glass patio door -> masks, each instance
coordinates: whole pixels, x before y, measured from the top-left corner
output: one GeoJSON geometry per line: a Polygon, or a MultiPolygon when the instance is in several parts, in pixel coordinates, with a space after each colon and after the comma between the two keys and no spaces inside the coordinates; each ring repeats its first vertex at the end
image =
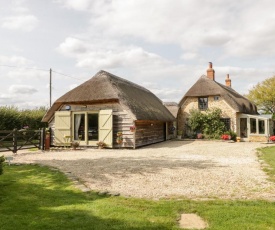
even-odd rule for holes
{"type": "Polygon", "coordinates": [[[74,141],[79,141],[81,145],[95,145],[98,140],[99,133],[98,128],[98,113],[79,112],[75,113],[74,112],[73,125],[73,137],[74,141]]]}
{"type": "Polygon", "coordinates": [[[246,138],[248,137],[247,133],[248,131],[247,122],[247,118],[240,118],[240,132],[241,138],[246,138]]]}
{"type": "Polygon", "coordinates": [[[98,119],[98,113],[88,113],[87,116],[87,135],[88,145],[96,145],[96,142],[98,142],[99,138],[98,119]]]}

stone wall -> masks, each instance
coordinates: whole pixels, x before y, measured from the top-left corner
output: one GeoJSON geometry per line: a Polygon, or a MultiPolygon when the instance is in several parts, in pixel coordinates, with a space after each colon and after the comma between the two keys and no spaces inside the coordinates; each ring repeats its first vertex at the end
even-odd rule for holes
{"type": "MultiPolygon", "coordinates": [[[[235,133],[236,131],[236,123],[237,121],[236,114],[235,110],[226,103],[222,98],[223,97],[219,97],[219,100],[214,100],[214,96],[209,96],[208,99],[208,107],[209,109],[214,108],[220,108],[222,111],[222,117],[225,118],[230,118],[230,122],[231,128],[235,133]]],[[[193,109],[198,109],[198,98],[196,97],[188,97],[184,102],[179,110],[178,119],[178,130],[183,130],[183,134],[186,134],[187,128],[185,124],[187,123],[187,119],[190,115],[190,110],[193,109]]]]}
{"type": "Polygon", "coordinates": [[[252,142],[267,142],[268,140],[267,136],[261,135],[250,135],[249,137],[249,141],[252,142]]]}

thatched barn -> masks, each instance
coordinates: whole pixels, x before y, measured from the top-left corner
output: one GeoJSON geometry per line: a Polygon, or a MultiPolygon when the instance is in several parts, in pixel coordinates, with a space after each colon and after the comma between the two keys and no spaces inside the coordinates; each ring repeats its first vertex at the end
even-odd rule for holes
{"type": "Polygon", "coordinates": [[[100,71],[94,77],[65,94],[55,101],[52,106],[45,115],[42,121],[48,123],[52,130],[52,145],[59,146],[66,144],[67,140],[74,141],[78,141],[83,146],[96,146],[99,141],[103,142],[110,148],[126,147],[130,148],[134,148],[163,141],[169,139],[169,131],[168,127],[175,121],[175,118],[163,104],[161,100],[148,90],[134,83],[116,76],[105,71],[100,71]]]}

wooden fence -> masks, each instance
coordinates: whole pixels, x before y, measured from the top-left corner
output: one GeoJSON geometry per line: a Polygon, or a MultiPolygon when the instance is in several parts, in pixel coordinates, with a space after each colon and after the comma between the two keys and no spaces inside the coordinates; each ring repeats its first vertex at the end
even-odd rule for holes
{"type": "Polygon", "coordinates": [[[0,152],[11,151],[16,154],[18,150],[36,148],[40,149],[44,149],[45,131],[45,129],[37,130],[20,129],[22,130],[13,129],[15,130],[0,130],[0,152]]]}

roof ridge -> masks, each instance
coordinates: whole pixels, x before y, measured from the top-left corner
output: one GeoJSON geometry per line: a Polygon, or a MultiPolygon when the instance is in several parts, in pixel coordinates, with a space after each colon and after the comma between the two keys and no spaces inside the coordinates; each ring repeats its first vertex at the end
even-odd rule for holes
{"type": "Polygon", "coordinates": [[[107,77],[111,77],[110,80],[115,79],[116,79],[124,83],[131,84],[132,86],[136,86],[135,87],[151,93],[151,91],[142,86],[138,85],[138,84],[128,80],[115,75],[111,73],[104,70],[100,70],[95,76],[99,75],[103,75],[103,74],[107,76],[107,77]]]}

